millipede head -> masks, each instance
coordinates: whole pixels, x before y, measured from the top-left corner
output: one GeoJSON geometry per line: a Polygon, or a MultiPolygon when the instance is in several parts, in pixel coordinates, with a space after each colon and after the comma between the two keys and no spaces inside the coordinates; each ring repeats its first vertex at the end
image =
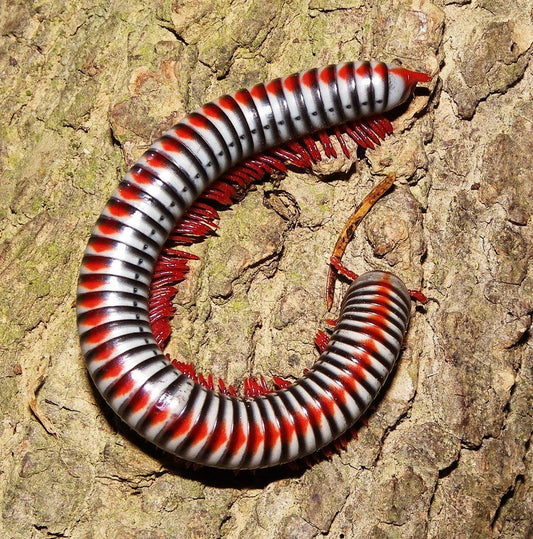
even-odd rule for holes
{"type": "Polygon", "coordinates": [[[410,97],[418,83],[425,83],[430,81],[431,77],[425,73],[413,71],[400,67],[393,67],[389,69],[388,76],[390,99],[398,103],[402,103],[410,97]]]}

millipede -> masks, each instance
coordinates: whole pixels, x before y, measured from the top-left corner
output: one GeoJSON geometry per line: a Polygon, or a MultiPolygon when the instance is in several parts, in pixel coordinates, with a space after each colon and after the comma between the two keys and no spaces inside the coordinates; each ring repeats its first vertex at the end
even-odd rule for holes
{"type": "Polygon", "coordinates": [[[207,234],[217,214],[208,200],[230,204],[237,189],[274,170],[285,170],[287,164],[302,168],[321,158],[317,140],[326,156],[336,155],[330,139],[336,138],[345,154],[350,155],[344,139],[346,135],[364,147],[372,147],[392,131],[392,125],[382,114],[408,100],[417,84],[430,81],[429,75],[390,64],[363,61],[341,63],[280,78],[214,100],[190,114],[155,141],[129,171],[107,203],[91,233],[81,266],[77,294],[77,319],[81,347],[93,383],[117,415],[144,438],[177,457],[204,466],[232,469],[254,469],[280,465],[314,454],[338,439],[355,424],[377,395],[395,365],[407,330],[411,307],[409,292],[399,278],[384,271],[371,271],[353,280],[343,300],[339,317],[328,342],[317,361],[301,378],[276,390],[242,398],[220,385],[220,392],[197,379],[166,356],[161,347],[168,335],[164,320],[169,311],[161,297],[168,299],[168,284],[186,273],[186,262],[195,256],[179,251],[177,257],[178,270],[172,270],[165,244],[169,237],[182,244],[192,243],[195,237],[207,234]],[[157,277],[164,284],[158,288],[151,283],[157,277]]]}

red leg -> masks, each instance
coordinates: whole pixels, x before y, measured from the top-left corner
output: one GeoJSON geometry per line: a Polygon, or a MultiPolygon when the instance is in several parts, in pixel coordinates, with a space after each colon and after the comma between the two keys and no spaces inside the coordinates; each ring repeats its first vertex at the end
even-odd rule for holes
{"type": "Polygon", "coordinates": [[[280,377],[276,376],[273,377],[273,382],[277,390],[278,389],[283,389],[291,385],[291,382],[280,377]]]}
{"type": "Polygon", "coordinates": [[[413,300],[417,301],[423,304],[427,304],[428,298],[421,292],[422,291],[409,289],[408,291],[410,296],[413,300]]]}
{"type": "Polygon", "coordinates": [[[315,344],[321,354],[324,351],[329,343],[330,339],[326,334],[324,331],[319,330],[316,335],[314,340],[315,344]]]}
{"type": "Polygon", "coordinates": [[[335,256],[331,256],[330,259],[330,264],[342,275],[343,275],[351,281],[355,281],[358,277],[358,275],[350,270],[342,264],[341,260],[335,256]]]}

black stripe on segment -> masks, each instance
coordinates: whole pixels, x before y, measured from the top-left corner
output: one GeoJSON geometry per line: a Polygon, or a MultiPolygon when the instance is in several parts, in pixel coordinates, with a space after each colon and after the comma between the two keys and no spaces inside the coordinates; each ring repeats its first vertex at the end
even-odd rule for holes
{"type": "MultiPolygon", "coordinates": [[[[336,367],[340,370],[345,373],[345,375],[353,379],[358,383],[360,383],[359,379],[355,379],[346,364],[354,364],[353,358],[350,358],[340,351],[338,352],[332,348],[331,353],[326,356],[325,362],[336,367]],[[334,356],[339,356],[343,358],[342,360],[334,356]]],[[[368,404],[364,402],[357,392],[354,393],[351,389],[352,388],[342,385],[351,397],[356,403],[360,410],[360,413],[364,412],[368,404]]],[[[342,384],[342,379],[338,381],[342,384]]]]}
{"type": "MultiPolygon", "coordinates": [[[[155,265],[156,258],[147,252],[120,241],[115,240],[104,235],[93,233],[87,246],[91,246],[91,242],[95,239],[102,241],[110,246],[114,250],[118,249],[120,245],[123,246],[127,252],[130,259],[137,261],[136,264],[140,266],[144,264],[146,266],[147,261],[149,266],[155,265]]],[[[108,256],[108,259],[122,261],[121,259],[114,256],[108,256]]],[[[99,275],[98,273],[94,273],[94,275],[99,275]]],[[[106,275],[111,275],[107,273],[106,275]]]]}
{"type": "Polygon", "coordinates": [[[367,91],[367,101],[370,113],[373,113],[375,109],[375,95],[373,83],[372,79],[373,71],[370,62],[363,62],[362,66],[364,70],[363,78],[367,79],[366,89],[367,91]]]}
{"type": "Polygon", "coordinates": [[[406,303],[410,304],[410,300],[409,296],[405,294],[403,283],[396,278],[392,279],[392,274],[388,277],[384,276],[377,278],[373,277],[355,280],[350,288],[353,290],[358,290],[367,288],[371,288],[376,286],[387,290],[389,294],[393,293],[403,298],[406,303]]]}
{"type": "MultiPolygon", "coordinates": [[[[114,356],[113,359],[105,361],[103,365],[91,373],[91,377],[98,386],[105,378],[107,373],[118,367],[129,360],[130,358],[147,351],[155,351],[154,357],[159,356],[159,359],[164,359],[156,345],[152,343],[144,344],[134,347],[114,356]]],[[[132,337],[132,334],[113,339],[115,344],[118,340],[125,341],[132,337]]],[[[98,348],[102,349],[105,345],[103,345],[98,348]]],[[[134,334],[133,337],[137,337],[137,334],[134,334]]],[[[107,341],[106,345],[111,341],[107,341]]]]}
{"type": "MultiPolygon", "coordinates": [[[[356,364],[361,368],[372,375],[375,379],[379,381],[379,386],[376,390],[364,377],[354,377],[350,372],[345,369],[343,369],[348,375],[355,379],[356,383],[363,387],[370,397],[369,401],[367,404],[358,393],[353,393],[347,389],[351,397],[355,400],[361,411],[362,414],[369,405],[381,387],[384,381],[390,373],[391,369],[390,366],[387,370],[387,372],[383,378],[370,366],[366,362],[362,363],[354,360],[348,353],[341,349],[336,347],[334,343],[330,343],[329,351],[333,354],[345,358],[349,364],[356,364]]],[[[327,360],[333,364],[334,359],[330,355],[330,359],[327,360]]]]}
{"type": "MultiPolygon", "coordinates": [[[[214,102],[211,102],[203,107],[208,107],[212,110],[215,110],[215,116],[222,124],[229,134],[228,140],[221,134],[218,128],[216,132],[217,140],[219,136],[220,138],[221,145],[227,153],[227,157],[230,163],[235,164],[235,161],[238,161],[242,155],[242,146],[240,142],[238,134],[233,124],[228,116],[222,108],[214,102]],[[230,148],[236,147],[237,146],[237,160],[232,160],[230,148]]],[[[213,125],[214,128],[215,126],[212,121],[213,125]]]]}
{"type": "MultiPolygon", "coordinates": [[[[390,330],[390,325],[371,325],[366,327],[362,326],[356,328],[345,325],[341,322],[336,326],[335,331],[343,329],[346,332],[353,335],[354,342],[364,336],[377,342],[394,355],[398,353],[401,343],[397,335],[393,334],[390,330]],[[396,341],[396,345],[391,343],[381,335],[377,335],[378,332],[385,332],[396,341]]],[[[360,317],[360,322],[366,322],[365,317],[360,317]]],[[[343,321],[346,319],[344,316],[343,321]]]]}
{"type": "Polygon", "coordinates": [[[383,110],[386,110],[388,105],[389,97],[389,76],[388,78],[389,71],[387,65],[384,63],[379,63],[380,67],[383,71],[385,75],[383,77],[384,92],[383,97],[383,102],[382,104],[383,110]]]}
{"type": "Polygon", "coordinates": [[[174,395],[176,394],[183,384],[185,379],[185,375],[180,374],[177,378],[172,381],[165,389],[161,391],[159,396],[155,402],[150,406],[145,415],[137,424],[136,429],[142,433],[147,431],[152,426],[152,411],[160,404],[166,405],[167,402],[172,401],[174,395]]]}
{"type": "Polygon", "coordinates": [[[335,346],[331,349],[340,355],[342,351],[337,345],[337,343],[342,343],[361,351],[367,355],[372,361],[361,360],[355,357],[351,360],[359,365],[381,383],[383,383],[388,374],[392,369],[396,360],[396,354],[392,361],[388,361],[379,353],[374,350],[370,349],[363,343],[346,341],[337,337],[335,339],[335,346]],[[385,375],[373,365],[378,362],[384,369],[386,373],[385,375]]]}
{"type": "MultiPolygon", "coordinates": [[[[383,379],[382,375],[375,370],[367,361],[360,361],[348,352],[341,347],[339,347],[335,341],[331,341],[329,347],[329,351],[330,351],[338,356],[345,358],[347,361],[357,365],[369,373],[375,378],[379,381],[383,379]]],[[[364,348],[365,347],[357,346],[355,347],[366,355],[370,355],[369,351],[364,348]]],[[[390,371],[392,367],[389,363],[382,364],[387,369],[385,370],[390,371]]],[[[362,384],[363,384],[364,378],[356,380],[362,384]]],[[[375,359],[373,355],[371,359],[375,359]]],[[[370,393],[373,394],[374,390],[370,393]]]]}
{"type": "Polygon", "coordinates": [[[286,409],[282,409],[283,401],[274,395],[270,399],[267,395],[267,399],[273,410],[274,415],[278,424],[280,436],[280,440],[279,440],[281,449],[279,461],[282,463],[288,461],[289,454],[290,434],[285,427],[285,423],[282,418],[286,418],[286,421],[290,421],[294,425],[291,414],[286,409]]]}
{"type": "MultiPolygon", "coordinates": [[[[235,455],[236,450],[239,450],[236,446],[240,433],[240,427],[242,424],[242,419],[240,415],[240,410],[241,408],[239,399],[234,398],[230,398],[226,401],[232,406],[232,418],[230,426],[233,428],[228,435],[228,440],[224,454],[219,458],[218,464],[222,467],[227,467],[228,463],[232,460],[235,455]]],[[[240,467],[238,463],[235,467],[236,468],[240,467]]],[[[243,457],[246,455],[243,452],[243,457]]]]}
{"type": "MultiPolygon", "coordinates": [[[[252,137],[251,146],[253,149],[253,153],[260,152],[266,148],[266,139],[263,126],[263,123],[252,97],[247,89],[243,89],[238,92],[245,97],[245,104],[241,104],[237,101],[242,111],[242,107],[246,107],[252,118],[253,125],[248,125],[250,136],[257,135],[259,139],[259,144],[254,146],[252,137]]],[[[246,114],[244,114],[244,115],[246,119],[246,114]]]]}
{"type": "MultiPolygon", "coordinates": [[[[210,460],[210,455],[219,450],[217,446],[219,443],[220,432],[221,427],[226,429],[228,427],[225,423],[226,408],[228,404],[228,399],[220,395],[216,395],[216,400],[218,407],[216,421],[211,432],[208,435],[204,446],[195,458],[199,462],[205,462],[210,460]]],[[[222,442],[227,444],[228,434],[226,432],[226,442],[222,442]]]]}
{"type": "MultiPolygon", "coordinates": [[[[379,363],[389,370],[396,359],[391,362],[390,362],[378,351],[371,344],[370,346],[364,341],[348,338],[335,333],[334,337],[335,343],[342,343],[348,346],[355,348],[364,352],[370,356],[379,363]]],[[[393,351],[392,354],[394,358],[396,358],[397,351],[393,351]]],[[[373,370],[370,366],[367,370],[372,373],[373,370]]],[[[362,365],[366,367],[366,363],[362,363],[362,365]]],[[[380,379],[380,376],[375,376],[379,379],[380,379]]]]}
{"type": "Polygon", "coordinates": [[[357,76],[354,62],[351,62],[346,65],[349,73],[346,79],[346,83],[351,100],[351,105],[354,112],[354,116],[352,117],[359,118],[361,115],[361,108],[358,95],[357,86],[357,76]]]}
{"type": "Polygon", "coordinates": [[[318,376],[313,376],[313,381],[319,385],[323,390],[329,394],[331,399],[335,402],[345,419],[347,424],[353,421],[353,415],[345,403],[335,399],[331,393],[329,387],[333,385],[337,386],[340,389],[345,390],[345,388],[340,381],[335,379],[332,375],[332,371],[328,369],[326,364],[322,363],[318,363],[313,366],[312,373],[320,373],[330,381],[327,382],[318,376]]]}
{"type": "Polygon", "coordinates": [[[379,282],[380,286],[387,289],[386,297],[392,302],[400,308],[405,311],[407,319],[410,315],[411,299],[407,291],[404,286],[400,287],[395,286],[390,282],[387,281],[383,282],[379,282]]]}
{"type": "Polygon", "coordinates": [[[392,314],[397,316],[401,320],[408,320],[410,313],[408,306],[403,301],[399,300],[392,295],[384,296],[368,289],[360,289],[349,291],[343,302],[343,309],[352,310],[355,305],[357,309],[366,307],[371,309],[373,305],[382,307],[392,314]]]}
{"type": "Polygon", "coordinates": [[[328,116],[325,109],[323,99],[321,94],[320,89],[318,78],[318,69],[312,69],[305,73],[305,76],[311,79],[310,84],[308,87],[310,91],[313,101],[315,110],[310,113],[313,115],[318,115],[320,118],[320,123],[324,126],[328,124],[328,116]]]}
{"type": "Polygon", "coordinates": [[[264,437],[263,448],[264,446],[263,454],[261,460],[258,465],[258,467],[263,467],[271,462],[272,456],[273,443],[273,439],[271,429],[271,425],[267,408],[268,405],[266,401],[265,397],[260,397],[256,399],[256,403],[261,417],[264,428],[264,437]]]}
{"type": "Polygon", "coordinates": [[[277,145],[281,143],[280,134],[273,110],[273,108],[269,98],[264,84],[258,84],[252,88],[255,99],[258,99],[262,106],[261,115],[262,119],[266,111],[266,115],[267,123],[262,125],[264,130],[269,130],[273,133],[271,137],[274,141],[274,145],[277,145]]]}
{"type": "MultiPolygon", "coordinates": [[[[218,164],[218,169],[220,172],[220,158],[224,157],[230,163],[232,162],[230,150],[226,141],[215,123],[208,118],[205,114],[201,114],[195,113],[202,117],[204,122],[206,123],[206,127],[215,138],[220,148],[216,153],[216,156],[214,152],[214,154],[218,164]]],[[[215,107],[217,105],[211,104],[215,107]]],[[[217,107],[220,112],[222,111],[217,107]]],[[[211,149],[215,152],[214,148],[211,149]]]]}
{"type": "MultiPolygon", "coordinates": [[[[118,234],[124,234],[128,231],[132,231],[132,235],[137,236],[138,239],[143,242],[148,246],[151,246],[153,250],[159,251],[161,246],[160,246],[159,242],[150,237],[145,234],[140,229],[129,226],[120,221],[113,218],[108,217],[104,215],[100,215],[100,216],[96,223],[97,227],[101,225],[110,225],[118,229],[118,234]]],[[[105,235],[105,232],[101,232],[101,234],[105,235]]]]}
{"type": "MultiPolygon", "coordinates": [[[[143,309],[147,310],[148,301],[147,297],[140,294],[135,294],[127,292],[115,291],[94,291],[92,292],[82,292],[77,295],[77,303],[82,303],[91,300],[107,301],[111,297],[115,298],[116,297],[123,298],[129,301],[131,305],[135,307],[139,306],[143,309]]],[[[88,307],[82,306],[81,309],[92,310],[93,307],[88,307]]]]}
{"type": "Polygon", "coordinates": [[[376,316],[376,312],[375,309],[377,305],[381,306],[387,309],[386,313],[379,313],[379,317],[383,319],[382,325],[381,323],[379,327],[385,327],[388,325],[395,327],[399,333],[404,334],[407,325],[408,319],[403,313],[382,303],[376,302],[369,304],[368,300],[364,300],[359,303],[355,302],[351,303],[343,309],[341,319],[347,318],[350,319],[354,317],[357,321],[357,317],[369,318],[367,316],[376,316]]]}
{"type": "MultiPolygon", "coordinates": [[[[296,418],[296,410],[289,395],[290,393],[295,399],[293,386],[288,388],[277,393],[289,416],[295,427],[295,433],[298,441],[297,445],[298,449],[297,459],[313,451],[313,447],[308,447],[305,433],[300,430],[296,418]]],[[[288,444],[283,444],[287,446],[287,453],[288,451],[288,444]]]]}
{"type": "Polygon", "coordinates": [[[341,310],[341,319],[345,313],[355,314],[362,313],[368,313],[375,316],[382,316],[384,310],[387,315],[383,317],[388,321],[390,317],[395,316],[401,321],[405,319],[406,314],[403,310],[399,310],[396,302],[368,290],[364,290],[356,294],[349,291],[344,298],[341,310]],[[379,313],[375,310],[379,308],[379,313]]]}
{"type": "Polygon", "coordinates": [[[146,377],[146,374],[143,376],[143,372],[151,368],[154,363],[158,363],[163,364],[168,363],[160,356],[154,357],[152,358],[148,358],[137,364],[128,371],[122,374],[120,378],[116,380],[101,393],[108,402],[114,399],[120,391],[121,386],[122,386],[131,380],[136,381],[131,372],[135,371],[137,379],[138,376],[146,377]]]}
{"type": "MultiPolygon", "coordinates": [[[[390,371],[385,374],[384,378],[377,377],[375,378],[380,382],[377,388],[371,385],[366,378],[362,378],[358,379],[358,383],[364,388],[369,396],[369,401],[365,408],[366,409],[372,402],[377,394],[380,390],[390,373],[390,371]]],[[[365,365],[364,367],[368,372],[372,372],[365,365]]]]}
{"type": "MultiPolygon", "coordinates": [[[[154,171],[140,164],[137,164],[132,167],[131,172],[134,173],[138,172],[146,175],[150,177],[152,184],[156,184],[158,189],[166,193],[169,198],[179,207],[184,211],[187,209],[188,205],[183,199],[182,193],[176,190],[173,184],[168,184],[155,174],[154,171]]],[[[194,191],[195,187],[191,182],[189,176],[185,179],[180,176],[190,189],[194,191]]]]}
{"type": "Polygon", "coordinates": [[[308,416],[311,427],[313,431],[315,442],[314,446],[312,450],[323,446],[325,444],[319,425],[315,424],[314,417],[308,413],[309,402],[304,397],[301,392],[306,393],[312,402],[316,404],[316,408],[321,409],[318,398],[313,389],[309,387],[304,378],[299,384],[291,386],[295,389],[292,393],[302,408],[305,409],[308,416]]]}
{"type": "MultiPolygon", "coordinates": [[[[79,283],[82,287],[86,282],[90,282],[96,276],[101,277],[105,277],[107,281],[115,278],[119,280],[129,286],[131,286],[132,292],[135,296],[138,294],[141,298],[145,300],[148,296],[149,291],[149,287],[143,283],[126,277],[117,275],[109,274],[102,274],[90,273],[80,275],[79,279],[79,283]]],[[[106,290],[101,292],[114,292],[112,291],[106,290]]]]}
{"type": "Polygon", "coordinates": [[[328,84],[333,101],[335,109],[334,111],[329,111],[335,114],[339,117],[339,123],[344,123],[347,118],[339,93],[338,85],[338,81],[337,66],[333,65],[326,68],[330,72],[331,76],[329,77],[330,81],[328,84]]]}
{"type": "Polygon", "coordinates": [[[410,313],[406,305],[391,296],[383,297],[383,296],[368,294],[359,294],[354,297],[350,297],[346,305],[346,311],[357,309],[361,309],[362,312],[368,312],[372,313],[376,307],[380,307],[381,309],[386,311],[386,316],[384,316],[387,320],[391,320],[394,315],[400,322],[406,325],[410,315],[410,313]]]}
{"type": "MultiPolygon", "coordinates": [[[[168,212],[161,216],[159,223],[145,212],[137,207],[132,205],[117,197],[111,197],[106,207],[113,216],[113,213],[110,208],[114,206],[119,208],[123,211],[127,211],[129,216],[131,216],[137,213],[142,214],[142,218],[151,229],[155,230],[157,229],[162,235],[166,236],[170,229],[161,225],[162,220],[168,219],[168,212]]],[[[174,223],[175,219],[171,216],[171,223],[174,223]]]]}
{"type": "Polygon", "coordinates": [[[314,131],[314,128],[310,118],[303,93],[302,93],[300,76],[294,75],[290,77],[293,83],[294,83],[294,87],[290,90],[288,90],[294,98],[297,106],[298,111],[298,115],[293,119],[293,121],[299,118],[303,121],[305,125],[304,129],[298,131],[298,136],[314,131]]]}
{"type": "MultiPolygon", "coordinates": [[[[201,409],[195,421],[193,426],[189,432],[187,437],[178,446],[175,451],[185,455],[191,448],[195,442],[200,442],[201,439],[205,445],[207,436],[196,441],[196,437],[203,428],[208,426],[207,419],[209,415],[209,411],[213,405],[214,398],[219,398],[211,391],[206,391],[205,398],[201,409]]],[[[193,460],[197,460],[195,456],[193,460]]]]}
{"type": "MultiPolygon", "coordinates": [[[[95,315],[100,315],[105,318],[106,317],[114,314],[127,315],[133,315],[133,317],[127,318],[124,316],[123,320],[133,321],[140,320],[142,316],[146,316],[146,311],[142,308],[130,306],[104,306],[104,307],[92,309],[83,313],[81,313],[77,316],[78,324],[84,324],[87,319],[95,315]]],[[[107,321],[94,327],[96,328],[102,325],[107,325],[107,321]]]]}
{"type": "MultiPolygon", "coordinates": [[[[99,326],[89,329],[82,333],[80,331],[80,339],[85,343],[92,337],[98,337],[100,332],[102,333],[104,326],[108,329],[107,333],[119,328],[126,323],[132,326],[136,326],[138,330],[131,334],[132,337],[141,338],[146,336],[153,337],[149,321],[139,320],[115,320],[117,321],[107,322],[99,326]]],[[[145,338],[145,343],[147,344],[151,341],[145,338]]],[[[103,341],[97,344],[100,345],[107,341],[103,341]]]]}
{"type": "MultiPolygon", "coordinates": [[[[114,354],[114,350],[121,347],[124,343],[128,343],[131,339],[148,336],[152,337],[152,332],[142,334],[137,332],[121,335],[108,340],[98,345],[85,354],[88,365],[93,362],[100,362],[99,357],[108,353],[109,353],[109,357],[123,357],[127,358],[130,351],[132,355],[135,355],[137,348],[142,350],[152,348],[154,357],[161,356],[161,352],[159,348],[152,339],[137,347],[132,348],[120,354],[114,354]]],[[[110,360],[102,360],[107,362],[110,360]]]]}
{"type": "Polygon", "coordinates": [[[253,408],[255,405],[255,401],[244,401],[244,407],[246,412],[247,418],[247,422],[249,427],[248,434],[246,441],[246,446],[244,452],[243,457],[239,466],[243,468],[249,467],[252,460],[255,455],[252,451],[252,447],[255,441],[254,430],[255,421],[254,417],[253,408]]]}
{"type": "MultiPolygon", "coordinates": [[[[316,370],[314,369],[309,371],[306,378],[305,389],[311,394],[311,390],[315,396],[315,401],[317,403],[328,423],[333,437],[336,437],[341,431],[337,425],[334,417],[329,412],[323,403],[324,400],[328,400],[338,405],[330,392],[328,385],[323,382],[316,374],[316,370]],[[322,398],[320,395],[310,382],[315,384],[323,394],[322,398]]],[[[321,443],[326,442],[323,439],[321,443]]]]}
{"type": "Polygon", "coordinates": [[[285,94],[283,88],[282,79],[278,78],[267,84],[272,88],[271,94],[276,97],[276,102],[281,114],[281,118],[278,122],[279,125],[287,125],[288,132],[291,139],[297,137],[298,133],[295,128],[285,94]]]}
{"type": "MultiPolygon", "coordinates": [[[[125,179],[120,182],[119,187],[119,193],[120,197],[120,188],[126,188],[134,190],[137,196],[144,202],[146,202],[156,209],[157,212],[163,213],[168,220],[174,221],[175,219],[172,213],[168,210],[166,206],[162,204],[159,200],[149,193],[146,192],[139,188],[140,187],[136,184],[128,181],[125,179]]],[[[141,212],[144,213],[146,216],[146,212],[141,212]]]]}
{"type": "MultiPolygon", "coordinates": [[[[169,364],[167,364],[148,378],[127,401],[123,402],[117,410],[118,415],[128,422],[136,412],[136,411],[132,409],[136,402],[135,402],[138,397],[151,394],[155,388],[159,394],[160,392],[160,380],[162,380],[167,373],[175,372],[175,367],[169,364]]],[[[153,363],[153,358],[149,360],[153,363]]],[[[147,409],[143,415],[146,415],[147,409]]]]}
{"type": "Polygon", "coordinates": [[[379,336],[378,340],[384,344],[387,348],[392,351],[400,347],[403,339],[403,332],[401,332],[395,324],[380,324],[380,325],[372,323],[368,326],[368,317],[363,313],[358,312],[356,313],[348,313],[343,317],[341,321],[337,323],[335,329],[341,329],[350,332],[361,332],[373,338],[378,338],[372,334],[378,331],[382,332],[395,341],[397,345],[391,343],[385,338],[379,336]],[[357,323],[353,325],[349,323],[349,321],[357,323]],[[359,324],[367,324],[367,327],[362,326],[359,324]]]}
{"type": "Polygon", "coordinates": [[[258,403],[262,398],[257,398],[250,402],[249,403],[249,408],[247,405],[247,410],[250,428],[245,454],[247,455],[246,459],[247,465],[254,459],[257,464],[256,457],[262,446],[262,452],[259,464],[264,461],[264,455],[267,450],[266,441],[266,427],[263,414],[258,403]],[[258,432],[261,431],[263,436],[263,441],[259,442],[258,432]],[[254,415],[254,406],[256,412],[254,415]]]}
{"type": "MultiPolygon", "coordinates": [[[[99,326],[87,330],[82,333],[80,331],[80,340],[85,344],[90,343],[90,339],[96,337],[99,341],[98,337],[105,331],[106,335],[110,332],[118,329],[126,323],[130,326],[135,326],[136,330],[130,336],[141,339],[144,339],[146,345],[152,342],[149,337],[153,338],[152,329],[150,326],[150,322],[143,320],[113,320],[115,321],[105,323],[99,326]]],[[[109,341],[103,340],[100,342],[94,343],[100,345],[109,341]]],[[[103,337],[105,340],[105,335],[103,337]]]]}
{"type": "Polygon", "coordinates": [[[244,156],[244,149],[241,141],[246,140],[249,147],[253,148],[253,142],[252,135],[245,116],[241,108],[233,96],[230,95],[226,95],[219,99],[228,101],[231,105],[231,110],[237,116],[238,126],[236,126],[228,116],[228,122],[232,125],[232,129],[235,135],[233,139],[227,143],[231,148],[233,143],[238,149],[237,161],[240,161],[244,156]],[[241,127],[244,131],[243,135],[238,135],[241,127]]]}
{"type": "MultiPolygon", "coordinates": [[[[208,161],[202,165],[207,170],[212,168],[215,172],[210,175],[217,177],[220,173],[220,165],[218,159],[218,157],[210,143],[208,143],[202,135],[200,130],[194,124],[188,126],[195,142],[201,147],[208,157],[208,161]]],[[[202,122],[208,126],[204,129],[208,129],[216,135],[216,129],[210,121],[203,114],[197,113],[192,113],[189,117],[189,119],[200,118],[202,122]]]]}
{"type": "MultiPolygon", "coordinates": [[[[183,384],[191,383],[192,385],[191,391],[185,405],[179,413],[172,420],[168,422],[162,430],[158,433],[154,439],[155,444],[161,447],[167,447],[175,431],[179,426],[192,412],[196,404],[199,392],[203,390],[200,385],[183,376],[179,379],[182,383],[175,388],[173,395],[182,390],[181,389],[183,384]]],[[[176,454],[177,448],[167,449],[176,454]]]]}
{"type": "MultiPolygon", "coordinates": [[[[314,365],[313,366],[313,370],[319,366],[323,367],[327,371],[327,367],[331,366],[339,370],[344,374],[348,376],[352,377],[351,373],[346,364],[353,364],[353,359],[346,359],[342,356],[343,360],[336,357],[338,354],[333,355],[328,353],[326,356],[314,365]]],[[[331,377],[331,371],[327,372],[330,372],[329,376],[331,377]]]]}
{"type": "Polygon", "coordinates": [[[192,178],[191,173],[187,170],[183,168],[160,151],[153,147],[148,150],[145,154],[148,158],[152,156],[163,161],[168,168],[183,182],[186,191],[188,190],[192,192],[193,196],[197,196],[210,181],[205,170],[197,156],[180,140],[166,135],[159,141],[168,140],[179,145],[181,151],[191,163],[192,168],[194,168],[194,178],[201,181],[202,187],[199,189],[192,178]]]}
{"type": "MultiPolygon", "coordinates": [[[[120,260],[115,259],[111,257],[98,255],[85,254],[82,260],[82,265],[93,262],[118,261],[120,265],[130,270],[134,274],[136,279],[140,279],[141,275],[144,277],[147,282],[149,282],[151,278],[152,272],[135,264],[128,262],[120,260]]],[[[109,275],[105,272],[91,271],[91,275],[109,275]]]]}

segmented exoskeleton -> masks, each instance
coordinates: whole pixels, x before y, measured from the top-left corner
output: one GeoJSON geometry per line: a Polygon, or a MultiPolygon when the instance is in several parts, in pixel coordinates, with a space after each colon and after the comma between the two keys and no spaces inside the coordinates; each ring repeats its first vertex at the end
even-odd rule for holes
{"type": "Polygon", "coordinates": [[[193,112],[158,139],[133,166],[110,199],[97,222],[88,243],[80,272],[77,307],[80,341],[92,379],[108,403],[125,422],[151,442],[183,459],[209,466],[238,469],[258,468],[278,465],[316,452],[350,428],[373,400],[395,364],[409,322],[410,302],[408,291],[398,278],[383,272],[368,272],[350,286],[329,344],[314,366],[296,383],[270,394],[247,400],[217,393],[192,381],[169,362],[154,339],[148,315],[148,291],[156,259],[170,231],[197,198],[215,179],[246,158],[314,132],[386,112],[409,98],[417,82],[428,82],[429,76],[380,62],[355,62],[315,69],[226,95],[193,112]]]}

